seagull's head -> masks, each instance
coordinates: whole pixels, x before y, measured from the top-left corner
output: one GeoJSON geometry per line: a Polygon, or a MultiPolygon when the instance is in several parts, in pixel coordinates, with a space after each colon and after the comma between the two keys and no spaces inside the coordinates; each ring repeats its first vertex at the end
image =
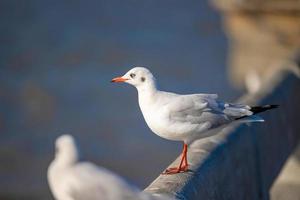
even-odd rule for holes
{"type": "Polygon", "coordinates": [[[146,68],[144,67],[134,67],[122,76],[112,79],[112,82],[125,82],[134,86],[138,89],[151,88],[155,88],[155,79],[151,72],[146,68]]]}
{"type": "Polygon", "coordinates": [[[76,143],[74,138],[70,135],[66,135],[68,134],[64,135],[63,135],[57,138],[55,144],[55,151],[56,149],[55,155],[55,159],[60,160],[58,161],[62,163],[69,164],[76,163],[78,160],[78,151],[76,143]]]}

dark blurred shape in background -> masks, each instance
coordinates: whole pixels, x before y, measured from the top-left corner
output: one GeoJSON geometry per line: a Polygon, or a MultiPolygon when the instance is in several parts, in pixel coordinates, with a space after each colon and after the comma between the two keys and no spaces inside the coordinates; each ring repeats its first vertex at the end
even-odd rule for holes
{"type": "Polygon", "coordinates": [[[0,199],[51,199],[46,180],[46,170],[54,154],[54,141],[57,136],[67,133],[74,135],[78,140],[87,159],[112,170],[143,188],[153,180],[179,153],[181,146],[177,143],[164,140],[151,133],[141,116],[137,103],[136,92],[128,86],[118,87],[109,83],[110,79],[125,72],[136,64],[149,67],[160,81],[160,86],[165,89],[181,93],[207,92],[218,93],[222,99],[232,101],[240,94],[229,87],[227,80],[225,68],[227,46],[225,37],[221,30],[220,17],[208,6],[208,2],[196,0],[187,1],[137,1],[133,0],[125,1],[118,0],[104,1],[16,1],[6,0],[0,2],[0,67],[0,144],[0,199]]]}

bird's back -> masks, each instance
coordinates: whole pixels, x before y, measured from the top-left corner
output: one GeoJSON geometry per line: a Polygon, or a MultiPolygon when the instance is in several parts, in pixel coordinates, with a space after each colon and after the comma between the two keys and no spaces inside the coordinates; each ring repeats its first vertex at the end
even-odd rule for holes
{"type": "Polygon", "coordinates": [[[139,191],[134,187],[129,184],[124,180],[110,171],[106,169],[87,162],[83,162],[76,165],[70,169],[69,174],[65,183],[71,186],[68,189],[69,195],[75,200],[97,200],[101,199],[110,200],[124,199],[125,200],[133,199],[138,199],[139,195],[139,191]]]}

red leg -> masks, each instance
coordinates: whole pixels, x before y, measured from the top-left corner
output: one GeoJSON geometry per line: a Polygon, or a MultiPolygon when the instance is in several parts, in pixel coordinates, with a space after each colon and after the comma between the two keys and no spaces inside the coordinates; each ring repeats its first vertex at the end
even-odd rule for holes
{"type": "Polygon", "coordinates": [[[188,144],[184,144],[185,148],[184,149],[184,166],[183,164],[182,169],[183,171],[187,171],[188,169],[187,153],[188,150],[187,145],[188,144]]]}
{"type": "Polygon", "coordinates": [[[182,172],[186,172],[188,170],[187,153],[187,144],[184,143],[181,159],[180,163],[178,167],[170,168],[169,168],[162,174],[174,174],[182,172]]]}

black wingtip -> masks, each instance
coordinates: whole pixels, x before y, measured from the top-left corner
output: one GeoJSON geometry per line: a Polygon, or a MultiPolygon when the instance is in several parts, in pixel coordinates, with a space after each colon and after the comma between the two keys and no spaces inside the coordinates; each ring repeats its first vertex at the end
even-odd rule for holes
{"type": "Polygon", "coordinates": [[[277,108],[280,106],[278,105],[266,105],[262,106],[255,106],[251,107],[250,111],[254,112],[252,113],[254,114],[266,111],[266,110],[275,109],[273,108],[277,108]]]}
{"type": "MultiPolygon", "coordinates": [[[[280,106],[278,105],[266,105],[262,106],[251,106],[250,111],[254,113],[252,114],[255,115],[255,114],[263,112],[271,109],[277,108],[280,106]]],[[[235,118],[235,120],[244,119],[242,118],[250,117],[248,116],[243,116],[241,117],[235,118]]]]}

